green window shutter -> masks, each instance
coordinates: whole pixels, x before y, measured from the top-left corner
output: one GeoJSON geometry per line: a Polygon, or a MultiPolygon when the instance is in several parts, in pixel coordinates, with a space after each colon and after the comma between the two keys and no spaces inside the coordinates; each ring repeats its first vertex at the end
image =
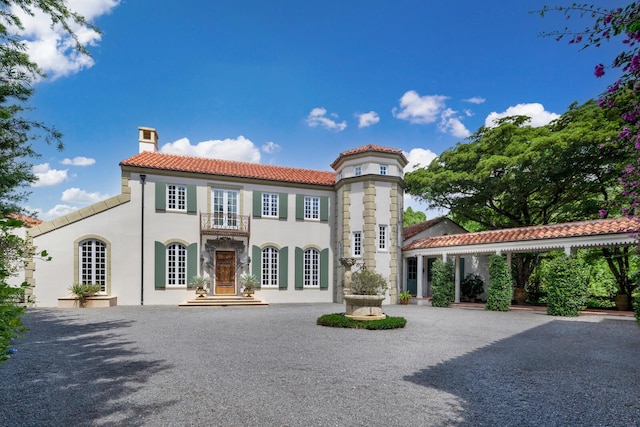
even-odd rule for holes
{"type": "Polygon", "coordinates": [[[156,182],[155,185],[155,209],[159,211],[166,211],[166,183],[156,182]]]}
{"type": "Polygon", "coordinates": [[[198,267],[198,243],[192,243],[187,248],[187,285],[189,288],[189,284],[192,278],[198,275],[197,267],[198,267]]]}
{"type": "Polygon", "coordinates": [[[320,289],[328,289],[329,283],[329,248],[320,251],[320,289]]]}
{"type": "Polygon", "coordinates": [[[288,201],[288,194],[286,193],[279,193],[279,207],[278,205],[279,213],[279,218],[282,219],[287,219],[288,201]]]}
{"type": "Polygon", "coordinates": [[[186,186],[187,194],[187,212],[190,213],[196,213],[197,211],[197,205],[196,186],[192,184],[190,184],[186,186]]]}
{"type": "Polygon", "coordinates": [[[286,247],[281,249],[280,248],[278,262],[279,260],[278,271],[278,277],[279,289],[288,289],[288,248],[286,247]]]}
{"type": "Polygon", "coordinates": [[[166,272],[166,249],[164,244],[160,242],[156,241],[155,244],[155,266],[154,264],[155,272],[155,289],[165,289],[166,285],[166,280],[165,276],[166,272]]]}
{"type": "Polygon", "coordinates": [[[253,245],[252,247],[251,264],[251,270],[252,274],[258,278],[258,283],[256,287],[259,288],[261,287],[261,280],[262,258],[262,253],[261,249],[257,246],[253,245]]]}
{"type": "Polygon", "coordinates": [[[304,253],[302,249],[296,246],[295,251],[295,289],[303,289],[304,281],[304,253]]]}
{"type": "Polygon", "coordinates": [[[324,196],[325,197],[320,197],[320,220],[323,221],[328,221],[329,217],[328,197],[324,196]]]}
{"type": "Polygon", "coordinates": [[[304,220],[304,196],[302,195],[297,194],[296,197],[296,219],[299,220],[304,220]]]}
{"type": "Polygon", "coordinates": [[[256,218],[261,218],[262,210],[262,193],[254,190],[253,193],[253,217],[256,218]]]}

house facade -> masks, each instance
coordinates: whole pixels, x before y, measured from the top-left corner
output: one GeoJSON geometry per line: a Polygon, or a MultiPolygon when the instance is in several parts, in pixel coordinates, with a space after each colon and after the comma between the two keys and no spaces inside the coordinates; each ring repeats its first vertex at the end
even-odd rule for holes
{"type": "Polygon", "coordinates": [[[122,185],[121,194],[57,219],[33,226],[27,232],[35,245],[48,251],[52,261],[34,260],[25,273],[37,307],[57,306],[73,283],[99,283],[102,287],[101,296],[118,305],[177,304],[194,296],[189,283],[194,276],[206,276],[210,282],[209,295],[238,295],[241,291],[240,276],[244,273],[254,274],[260,281],[254,297],[269,303],[341,302],[344,259],[375,270],[387,279],[390,288],[386,303],[395,302],[402,278],[402,259],[403,169],[408,162],[400,150],[368,145],[341,153],[331,165],[334,171],[319,171],[158,153],[158,134],[154,128],[140,127],[137,154],[121,162],[122,185]]]}

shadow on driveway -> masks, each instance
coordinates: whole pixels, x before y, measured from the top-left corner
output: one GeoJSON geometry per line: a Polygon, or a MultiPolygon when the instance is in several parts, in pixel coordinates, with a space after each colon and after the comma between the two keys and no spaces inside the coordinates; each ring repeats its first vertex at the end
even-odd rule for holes
{"type": "Polygon", "coordinates": [[[115,425],[140,426],[145,416],[153,412],[155,407],[176,404],[169,401],[156,401],[143,405],[128,401],[128,396],[142,388],[151,376],[171,367],[161,360],[149,360],[136,349],[136,344],[121,337],[123,331],[135,322],[125,320],[98,322],[76,322],[77,318],[72,315],[51,314],[43,310],[29,312],[23,319],[30,339],[20,342],[20,352],[0,368],[0,425],[42,426],[115,425]]]}

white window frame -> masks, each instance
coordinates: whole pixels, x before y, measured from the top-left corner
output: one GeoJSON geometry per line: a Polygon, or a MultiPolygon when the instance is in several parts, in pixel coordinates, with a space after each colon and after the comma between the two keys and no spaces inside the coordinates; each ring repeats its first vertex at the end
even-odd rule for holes
{"type": "Polygon", "coordinates": [[[180,243],[175,242],[166,246],[166,287],[184,288],[187,287],[187,247],[180,243]]]}
{"type": "Polygon", "coordinates": [[[352,234],[353,240],[352,255],[355,257],[361,257],[363,252],[362,239],[362,232],[360,231],[354,231],[352,234]]]}
{"type": "Polygon", "coordinates": [[[279,195],[275,193],[262,193],[262,217],[271,217],[278,218],[279,214],[279,195]]]}
{"type": "Polygon", "coordinates": [[[81,284],[98,284],[102,287],[99,293],[106,294],[107,278],[107,244],[99,239],[87,239],[79,243],[79,255],[80,259],[79,266],[79,278],[81,284]]]}
{"type": "Polygon", "coordinates": [[[261,288],[279,288],[279,252],[277,248],[269,246],[262,249],[261,254],[261,288]]]}
{"type": "Polygon", "coordinates": [[[378,228],[378,249],[381,251],[388,251],[388,233],[389,229],[387,225],[379,225],[378,228]]]}
{"type": "Polygon", "coordinates": [[[380,165],[380,175],[388,175],[388,166],[386,165],[380,165]]]}
{"type": "Polygon", "coordinates": [[[304,196],[304,220],[320,220],[320,197],[312,196],[304,196]]]}
{"type": "Polygon", "coordinates": [[[187,208],[187,189],[186,185],[171,184],[167,184],[166,189],[166,202],[167,210],[173,211],[186,212],[187,208]]]}
{"type": "Polygon", "coordinates": [[[303,288],[319,288],[320,286],[319,280],[320,276],[320,251],[313,248],[309,248],[304,251],[303,261],[304,259],[303,268],[303,288]]]}
{"type": "Polygon", "coordinates": [[[360,166],[355,166],[354,169],[354,176],[361,176],[362,174],[362,167],[360,166]]]}
{"type": "Polygon", "coordinates": [[[212,228],[216,228],[235,229],[239,228],[239,190],[216,189],[212,189],[211,205],[211,211],[213,215],[212,222],[212,228]]]}

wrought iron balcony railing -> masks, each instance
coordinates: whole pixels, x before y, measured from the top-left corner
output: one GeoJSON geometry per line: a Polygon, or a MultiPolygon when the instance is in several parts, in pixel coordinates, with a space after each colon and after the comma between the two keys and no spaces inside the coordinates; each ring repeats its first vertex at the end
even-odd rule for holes
{"type": "Polygon", "coordinates": [[[200,228],[201,234],[218,235],[239,235],[248,236],[250,233],[250,217],[242,215],[219,213],[200,213],[200,228]]]}

